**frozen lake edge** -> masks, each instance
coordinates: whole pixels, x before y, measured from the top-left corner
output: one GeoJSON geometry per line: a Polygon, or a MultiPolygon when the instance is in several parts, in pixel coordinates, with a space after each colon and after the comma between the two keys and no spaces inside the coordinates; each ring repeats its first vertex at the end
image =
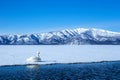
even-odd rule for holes
{"type": "Polygon", "coordinates": [[[0,46],[0,65],[9,65],[26,64],[39,64],[37,63],[30,63],[26,62],[26,59],[32,56],[32,57],[37,55],[36,52],[38,51],[42,52],[40,54],[40,58],[41,58],[43,62],[40,62],[40,64],[46,64],[63,63],[81,63],[92,62],[109,61],[119,61],[120,59],[120,52],[119,54],[120,46],[118,45],[76,45],[78,46],[72,45],[48,45],[50,46],[46,45],[31,45],[33,46],[29,45],[24,46],[22,45],[13,45],[15,46],[11,45],[13,46],[0,46]]]}
{"type": "Polygon", "coordinates": [[[55,65],[68,65],[81,64],[79,65],[84,64],[85,66],[85,64],[89,65],[87,64],[92,64],[90,65],[94,64],[92,65],[97,64],[102,64],[109,63],[107,64],[114,63],[120,63],[120,60],[115,60],[117,61],[106,61],[92,62],[83,62],[69,63],[55,63],[43,64],[37,63],[33,64],[35,63],[29,64],[19,64],[5,65],[0,65],[0,67],[8,67],[12,66],[10,67],[21,66],[29,66],[33,65],[38,66],[42,66],[55,65]]]}

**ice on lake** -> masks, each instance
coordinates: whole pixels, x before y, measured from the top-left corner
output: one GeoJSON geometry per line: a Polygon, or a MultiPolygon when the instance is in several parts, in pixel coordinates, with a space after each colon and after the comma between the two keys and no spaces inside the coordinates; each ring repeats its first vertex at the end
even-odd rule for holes
{"type": "Polygon", "coordinates": [[[10,46],[6,45],[8,46],[2,46],[1,44],[0,49],[0,65],[6,65],[23,64],[28,64],[30,63],[26,62],[26,59],[32,56],[37,56],[36,52],[39,51],[41,52],[40,56],[43,62],[38,63],[41,64],[57,63],[68,63],[85,62],[90,62],[105,61],[109,61],[120,60],[120,46],[118,45],[76,45],[78,46],[72,45],[21,45],[17,46],[19,45],[10,46]]]}

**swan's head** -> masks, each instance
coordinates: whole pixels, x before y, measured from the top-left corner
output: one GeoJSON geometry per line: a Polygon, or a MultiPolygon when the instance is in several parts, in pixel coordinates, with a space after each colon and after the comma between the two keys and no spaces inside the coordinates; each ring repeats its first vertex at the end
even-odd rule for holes
{"type": "Polygon", "coordinates": [[[38,52],[37,50],[37,54],[40,54],[39,50],[38,52]]]}

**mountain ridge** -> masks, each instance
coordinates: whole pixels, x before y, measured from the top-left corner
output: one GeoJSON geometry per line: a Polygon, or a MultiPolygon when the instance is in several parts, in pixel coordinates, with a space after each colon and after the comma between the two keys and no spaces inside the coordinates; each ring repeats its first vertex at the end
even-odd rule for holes
{"type": "Polygon", "coordinates": [[[76,29],[67,29],[59,31],[52,31],[47,33],[35,34],[31,34],[15,35],[0,35],[0,45],[84,45],[88,44],[95,45],[120,45],[120,33],[118,32],[114,32],[102,29],[90,28],[78,28],[76,29]]]}

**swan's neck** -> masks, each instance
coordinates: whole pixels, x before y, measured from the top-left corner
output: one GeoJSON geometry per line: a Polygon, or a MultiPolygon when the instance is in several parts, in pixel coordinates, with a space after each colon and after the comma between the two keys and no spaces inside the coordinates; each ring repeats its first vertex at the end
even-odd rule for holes
{"type": "Polygon", "coordinates": [[[38,57],[40,57],[39,54],[40,56],[40,52],[36,53],[38,54],[38,57]]]}

